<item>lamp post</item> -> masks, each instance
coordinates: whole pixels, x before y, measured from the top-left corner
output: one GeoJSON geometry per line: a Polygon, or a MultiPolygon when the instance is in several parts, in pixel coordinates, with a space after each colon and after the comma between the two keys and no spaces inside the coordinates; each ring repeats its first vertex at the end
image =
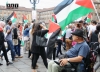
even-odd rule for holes
{"type": "Polygon", "coordinates": [[[32,16],[32,19],[35,20],[36,20],[36,4],[38,4],[40,0],[30,0],[30,3],[33,4],[32,16]]]}
{"type": "Polygon", "coordinates": [[[38,5],[39,1],[40,0],[32,0],[34,1],[30,0],[30,3],[33,4],[33,7],[34,11],[37,3],[38,5]]]}

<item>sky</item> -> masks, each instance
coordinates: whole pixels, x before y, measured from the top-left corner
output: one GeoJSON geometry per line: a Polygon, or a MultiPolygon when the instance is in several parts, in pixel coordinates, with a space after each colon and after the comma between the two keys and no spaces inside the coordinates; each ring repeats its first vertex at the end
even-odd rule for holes
{"type": "MultiPolygon", "coordinates": [[[[36,8],[38,9],[47,8],[53,7],[57,5],[62,1],[64,0],[39,0],[39,2],[40,3],[36,4],[36,8]]],[[[32,8],[33,6],[30,2],[30,0],[4,0],[0,0],[0,5],[6,5],[6,2],[11,3],[18,3],[20,7],[21,6],[29,8],[32,8]]],[[[32,1],[34,0],[31,0],[32,1]]]]}

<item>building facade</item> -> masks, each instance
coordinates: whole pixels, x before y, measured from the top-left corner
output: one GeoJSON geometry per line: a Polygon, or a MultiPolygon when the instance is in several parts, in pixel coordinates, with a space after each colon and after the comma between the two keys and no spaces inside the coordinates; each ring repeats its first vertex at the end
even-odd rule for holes
{"type": "Polygon", "coordinates": [[[22,21],[23,14],[24,15],[25,15],[29,21],[30,23],[32,20],[32,16],[31,18],[32,14],[32,9],[23,7],[19,7],[18,9],[6,9],[6,7],[4,6],[0,6],[0,18],[5,18],[5,19],[10,15],[12,15],[10,14],[14,11],[16,13],[17,17],[17,21],[22,21]]]}
{"type": "Polygon", "coordinates": [[[52,19],[52,16],[54,7],[50,8],[46,8],[42,9],[37,9],[37,22],[39,22],[43,21],[47,24],[50,22],[48,21],[52,19]]]}
{"type": "Polygon", "coordinates": [[[100,19],[100,0],[94,0],[95,8],[92,19],[95,20],[99,21],[98,16],[100,19]]]}

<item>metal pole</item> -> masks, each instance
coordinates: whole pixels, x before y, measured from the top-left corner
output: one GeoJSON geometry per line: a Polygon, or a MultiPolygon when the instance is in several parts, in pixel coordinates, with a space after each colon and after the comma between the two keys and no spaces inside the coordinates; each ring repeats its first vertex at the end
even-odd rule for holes
{"type": "Polygon", "coordinates": [[[32,15],[32,19],[35,20],[36,18],[36,4],[40,3],[39,2],[39,0],[30,0],[30,2],[33,6],[32,15]]]}
{"type": "Polygon", "coordinates": [[[33,5],[34,5],[34,9],[35,11],[35,7],[36,1],[34,0],[33,5]]]}
{"type": "Polygon", "coordinates": [[[30,0],[30,3],[33,4],[33,10],[35,10],[36,6],[37,3],[38,5],[39,1],[40,0],[30,0]]]}
{"type": "Polygon", "coordinates": [[[100,18],[98,14],[97,10],[93,2],[93,0],[91,0],[94,7],[94,9],[96,13],[97,17],[100,23],[100,18]]]}

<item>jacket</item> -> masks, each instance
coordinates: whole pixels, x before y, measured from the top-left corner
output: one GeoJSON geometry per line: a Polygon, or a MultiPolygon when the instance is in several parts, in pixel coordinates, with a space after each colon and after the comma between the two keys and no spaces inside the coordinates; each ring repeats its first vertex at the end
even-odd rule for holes
{"type": "Polygon", "coordinates": [[[32,53],[39,53],[39,54],[45,50],[45,48],[43,47],[36,46],[36,35],[43,37],[44,37],[44,35],[49,31],[47,30],[40,30],[36,32],[34,32],[33,37],[31,50],[32,53]]]}
{"type": "Polygon", "coordinates": [[[0,31],[0,52],[4,46],[4,40],[5,42],[4,38],[4,34],[3,31],[0,31]]]}
{"type": "Polygon", "coordinates": [[[26,28],[23,33],[24,38],[25,36],[29,37],[29,30],[32,28],[26,28]]]}

